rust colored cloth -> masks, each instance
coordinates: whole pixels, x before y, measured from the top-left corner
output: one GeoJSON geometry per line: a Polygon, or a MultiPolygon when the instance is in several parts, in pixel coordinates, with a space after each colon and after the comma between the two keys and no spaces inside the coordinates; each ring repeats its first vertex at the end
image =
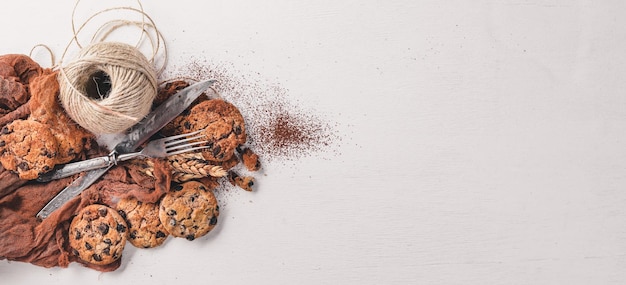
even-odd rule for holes
{"type": "Polygon", "coordinates": [[[23,180],[20,180],[17,174],[7,171],[0,165],[0,199],[24,184],[27,181],[23,180]]]}
{"type": "MultiPolygon", "coordinates": [[[[131,163],[119,165],[111,169],[98,181],[43,220],[36,218],[36,214],[58,193],[72,182],[75,177],[70,177],[46,183],[41,183],[34,181],[21,180],[17,174],[0,166],[0,244],[0,260],[4,259],[29,263],[47,268],[54,267],[66,267],[72,262],[77,262],[96,270],[104,272],[116,270],[121,264],[123,257],[112,264],[101,266],[83,263],[75,256],[70,253],[68,242],[68,230],[72,217],[85,206],[96,203],[114,207],[120,199],[131,196],[145,202],[156,202],[169,190],[171,179],[171,168],[165,160],[154,159],[154,178],[145,175],[131,163]]],[[[70,128],[63,128],[63,124],[74,124],[63,112],[59,113],[57,107],[58,86],[53,71],[41,68],[26,55],[5,55],[0,57],[0,88],[3,81],[21,83],[21,88],[15,85],[0,90],[0,127],[14,120],[35,115],[37,120],[50,125],[52,129],[71,132],[68,136],[81,131],[70,128]]],[[[107,153],[97,148],[96,144],[80,143],[79,158],[91,157],[107,153]]],[[[69,145],[75,147],[79,142],[69,145]]],[[[78,135],[85,137],[84,132],[78,135]]]]}
{"type": "Polygon", "coordinates": [[[44,70],[27,55],[12,54],[0,56],[0,114],[4,114],[0,119],[0,127],[16,119],[24,118],[30,114],[30,109],[27,103],[29,99],[29,84],[31,79],[41,74],[44,70]]]}
{"type": "Polygon", "coordinates": [[[30,79],[40,74],[43,70],[40,66],[29,57],[25,55],[17,54],[9,54],[0,56],[0,76],[6,78],[16,77],[23,85],[29,85],[30,79]]]}
{"type": "MultiPolygon", "coordinates": [[[[114,208],[117,202],[124,197],[132,196],[141,201],[156,203],[169,189],[169,183],[171,177],[169,165],[161,161],[155,161],[155,172],[157,179],[148,177],[143,183],[147,185],[152,184],[153,188],[145,187],[135,183],[127,173],[127,169],[123,166],[118,166],[108,171],[103,178],[88,188],[79,196],[64,205],[44,220],[37,220],[36,215],[39,210],[61,190],[72,182],[73,178],[66,178],[46,183],[28,182],[0,199],[0,218],[3,222],[0,226],[0,258],[31,263],[43,267],[67,267],[71,261],[83,263],[71,254],[67,243],[67,234],[71,218],[84,207],[95,203],[104,204],[114,208]]],[[[88,264],[83,265],[103,272],[115,270],[120,266],[120,261],[106,266],[99,266],[88,264]]]]}

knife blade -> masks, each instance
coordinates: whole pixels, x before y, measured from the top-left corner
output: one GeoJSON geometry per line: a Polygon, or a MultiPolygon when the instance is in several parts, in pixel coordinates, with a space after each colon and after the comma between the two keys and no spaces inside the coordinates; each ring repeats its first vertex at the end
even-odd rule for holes
{"type": "MultiPolygon", "coordinates": [[[[212,85],[217,81],[213,80],[206,80],[189,86],[173,95],[155,109],[130,129],[128,133],[114,148],[112,153],[118,153],[120,154],[132,152],[173,119],[190,106],[192,102],[208,89],[212,85]]],[[[36,216],[42,219],[47,218],[50,214],[84,190],[92,184],[113,166],[89,171],[86,175],[78,178],[60,192],[39,211],[36,216]]]]}
{"type": "Polygon", "coordinates": [[[169,98],[152,112],[146,116],[143,120],[133,127],[123,141],[119,143],[115,146],[114,150],[121,154],[124,153],[134,152],[136,148],[146,141],[168,123],[190,106],[192,102],[216,82],[216,80],[206,80],[189,86],[178,92],[169,98]]]}

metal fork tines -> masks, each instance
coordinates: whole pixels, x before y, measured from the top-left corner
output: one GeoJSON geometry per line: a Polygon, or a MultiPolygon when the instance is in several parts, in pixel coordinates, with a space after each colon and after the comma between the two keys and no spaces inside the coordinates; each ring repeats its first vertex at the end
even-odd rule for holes
{"type": "Polygon", "coordinates": [[[144,148],[139,152],[124,154],[120,154],[116,156],[114,163],[131,159],[139,156],[156,157],[162,157],[174,155],[208,148],[207,141],[197,141],[197,140],[206,136],[202,133],[205,129],[194,132],[172,136],[152,141],[144,148]]]}
{"type": "Polygon", "coordinates": [[[120,154],[115,151],[111,152],[108,156],[104,156],[82,161],[66,164],[55,170],[41,175],[37,180],[41,182],[46,182],[66,177],[85,171],[97,169],[111,166],[123,161],[142,156],[145,157],[164,157],[208,148],[207,141],[197,141],[204,137],[203,130],[163,138],[152,141],[145,146],[141,151],[132,153],[120,154]]]}

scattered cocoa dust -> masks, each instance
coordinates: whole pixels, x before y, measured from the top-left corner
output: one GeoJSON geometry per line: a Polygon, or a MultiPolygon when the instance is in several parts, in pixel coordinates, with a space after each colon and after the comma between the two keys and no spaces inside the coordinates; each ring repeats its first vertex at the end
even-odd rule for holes
{"type": "Polygon", "coordinates": [[[333,125],[326,120],[318,113],[313,110],[307,110],[289,100],[286,89],[277,84],[268,82],[237,71],[233,66],[225,63],[216,63],[196,58],[192,58],[189,63],[172,68],[172,72],[166,78],[189,78],[197,81],[212,78],[218,81],[217,89],[222,97],[239,108],[246,122],[248,138],[247,144],[260,155],[262,162],[283,161],[293,161],[304,157],[308,157],[325,152],[331,152],[337,156],[337,146],[341,140],[333,125]]]}

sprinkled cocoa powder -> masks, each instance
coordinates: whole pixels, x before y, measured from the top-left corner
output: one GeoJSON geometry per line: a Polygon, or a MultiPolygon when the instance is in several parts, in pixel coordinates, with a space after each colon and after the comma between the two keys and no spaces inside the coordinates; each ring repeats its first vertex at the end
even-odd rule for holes
{"type": "Polygon", "coordinates": [[[277,84],[265,81],[238,71],[233,66],[226,63],[215,63],[202,59],[192,58],[189,63],[174,67],[167,78],[187,78],[195,80],[200,80],[213,78],[218,80],[217,89],[222,97],[239,108],[246,122],[248,137],[248,145],[260,155],[262,162],[281,161],[292,161],[300,158],[312,156],[325,151],[335,151],[340,139],[332,125],[319,114],[314,111],[307,110],[289,100],[286,89],[277,84]]]}
{"type": "Polygon", "coordinates": [[[330,144],[330,136],[324,135],[326,130],[324,124],[314,116],[309,114],[298,113],[288,110],[283,110],[279,109],[275,110],[270,109],[267,114],[269,120],[261,124],[259,128],[260,137],[258,143],[254,146],[262,153],[268,154],[272,157],[276,157],[297,158],[310,155],[314,152],[322,149],[330,144]]]}

